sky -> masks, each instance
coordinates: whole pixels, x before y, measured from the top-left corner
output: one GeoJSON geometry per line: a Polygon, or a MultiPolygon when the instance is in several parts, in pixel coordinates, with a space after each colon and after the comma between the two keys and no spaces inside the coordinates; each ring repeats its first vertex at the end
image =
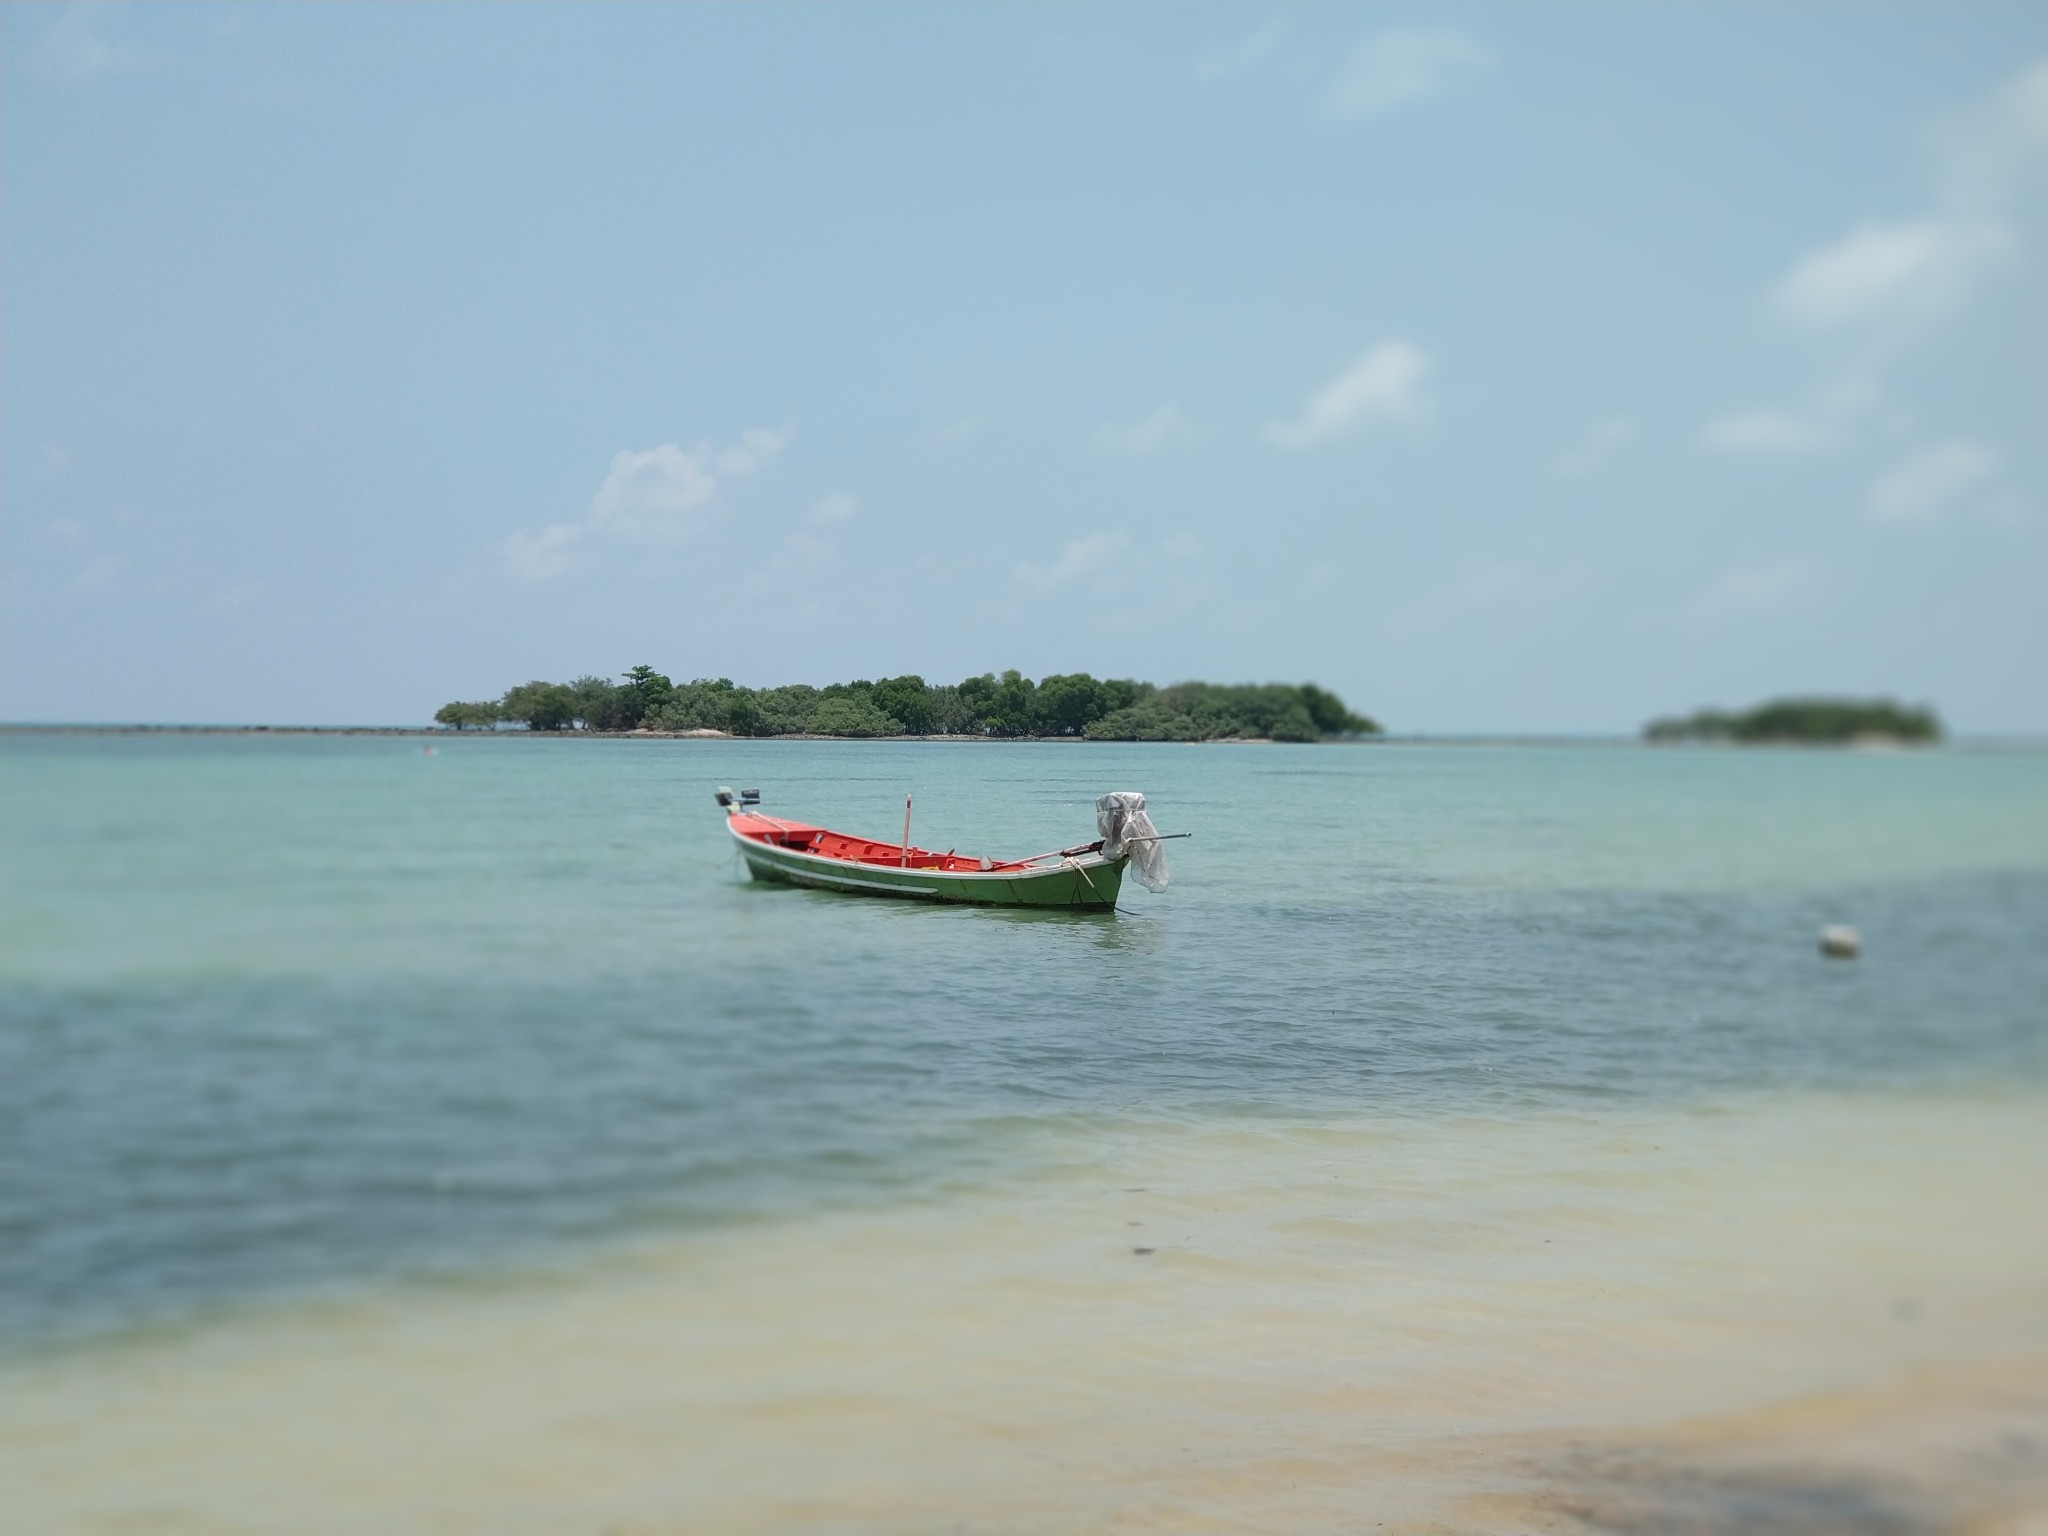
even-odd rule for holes
{"type": "Polygon", "coordinates": [[[8,720],[422,724],[442,702],[635,665],[756,685],[993,671],[1324,683],[1396,732],[1634,732],[1650,716],[1793,693],[1885,694],[1935,705],[1956,732],[2048,734],[2048,15],[2041,5],[797,5],[51,5],[13,0],[0,9],[0,717],[8,720]]]}

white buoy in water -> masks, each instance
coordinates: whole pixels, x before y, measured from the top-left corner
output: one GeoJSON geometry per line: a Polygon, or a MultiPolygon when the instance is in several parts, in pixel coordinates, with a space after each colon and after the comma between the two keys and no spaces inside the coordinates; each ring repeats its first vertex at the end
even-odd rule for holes
{"type": "Polygon", "coordinates": [[[1820,933],[1819,946],[1822,955],[1829,958],[1852,959],[1859,956],[1861,947],[1860,936],[1855,928],[1845,925],[1827,925],[1820,933]]]}

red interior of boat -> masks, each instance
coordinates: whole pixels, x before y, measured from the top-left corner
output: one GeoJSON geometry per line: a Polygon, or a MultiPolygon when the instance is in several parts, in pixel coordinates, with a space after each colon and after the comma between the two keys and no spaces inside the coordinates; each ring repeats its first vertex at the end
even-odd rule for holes
{"type": "MultiPolygon", "coordinates": [[[[777,846],[853,863],[905,867],[902,846],[846,835],[804,823],[745,812],[731,818],[731,826],[741,836],[777,846]]],[[[940,853],[911,846],[906,867],[954,872],[982,872],[980,857],[951,852],[940,853]]],[[[989,867],[996,872],[1025,867],[1025,861],[996,861],[989,867]]]]}

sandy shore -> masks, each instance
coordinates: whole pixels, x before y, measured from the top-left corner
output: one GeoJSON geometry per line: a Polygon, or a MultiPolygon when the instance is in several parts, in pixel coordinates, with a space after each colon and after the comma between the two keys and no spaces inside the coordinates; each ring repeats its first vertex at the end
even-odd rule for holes
{"type": "Polygon", "coordinates": [[[1786,1100],[1742,1112],[1649,1111],[1441,1124],[1079,1125],[1027,1151],[1039,1174],[932,1200],[698,1233],[517,1277],[244,1309],[186,1329],[16,1360],[0,1379],[6,1530],[90,1532],[1019,1531],[2039,1531],[2048,1515],[2048,1103],[2016,1097],[1988,1102],[1786,1100]]]}
{"type": "Polygon", "coordinates": [[[2048,1529],[2048,1354],[1909,1368],[1854,1389],[1768,1402],[1736,1412],[1621,1433],[1531,1437],[1487,1447],[1471,1461],[1473,1481],[1497,1486],[1450,1502],[1450,1527],[1475,1533],[1679,1533],[1683,1536],[1741,1536],[1745,1533],[1954,1533],[1958,1536],[2038,1536],[2048,1529]]]}

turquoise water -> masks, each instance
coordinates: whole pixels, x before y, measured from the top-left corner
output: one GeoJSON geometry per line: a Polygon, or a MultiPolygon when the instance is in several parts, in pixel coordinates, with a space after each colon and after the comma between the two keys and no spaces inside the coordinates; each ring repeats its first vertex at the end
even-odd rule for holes
{"type": "Polygon", "coordinates": [[[1780,1093],[1948,1094],[2048,1075],[2048,755],[1659,751],[1590,747],[1246,747],[448,740],[430,757],[408,739],[11,736],[0,742],[5,874],[0,896],[0,1294],[15,1349],[227,1312],[251,1300],[499,1272],[770,1215],[848,1211],[993,1179],[1031,1180],[1039,1130],[1071,1122],[1221,1128],[1283,1116],[1410,1124],[1636,1105],[1736,1105],[1780,1093]],[[761,785],[770,810],[890,836],[914,790],[920,843],[1017,856],[1090,836],[1095,794],[1142,788],[1173,844],[1174,888],[1102,916],[935,909],[748,884],[709,796],[717,783],[761,785]],[[1815,932],[1838,920],[1864,931],[1861,962],[1822,963],[1815,932]]]}

